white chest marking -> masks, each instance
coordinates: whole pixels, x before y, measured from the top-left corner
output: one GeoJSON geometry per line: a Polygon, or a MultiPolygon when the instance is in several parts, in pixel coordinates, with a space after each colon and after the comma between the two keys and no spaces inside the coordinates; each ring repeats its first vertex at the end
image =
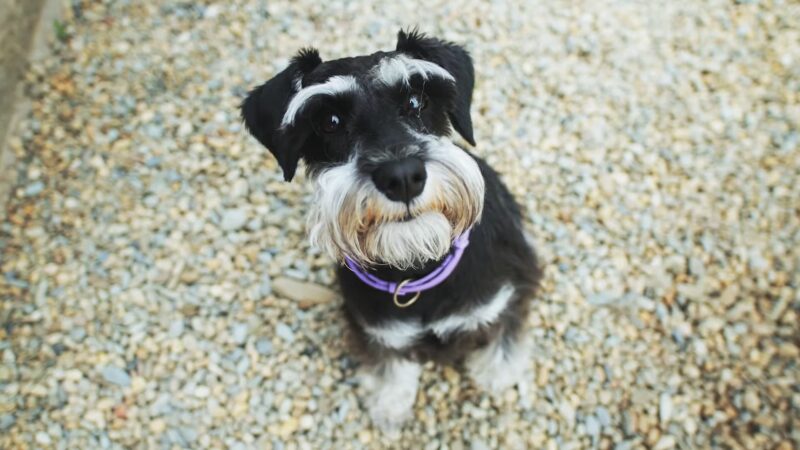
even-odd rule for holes
{"type": "Polygon", "coordinates": [[[515,291],[513,285],[507,284],[500,288],[490,301],[466,313],[449,316],[432,323],[429,325],[429,329],[440,338],[444,338],[457,331],[473,331],[477,330],[481,327],[493,323],[506,308],[515,291]]]}
{"type": "Polygon", "coordinates": [[[500,288],[496,294],[486,303],[466,313],[452,315],[423,326],[418,321],[392,321],[379,325],[365,327],[366,333],[382,345],[390,348],[401,349],[413,344],[419,338],[427,332],[433,332],[438,338],[445,338],[455,332],[462,331],[475,331],[496,321],[500,314],[504,311],[516,291],[512,285],[506,284],[500,288]]]}
{"type": "Polygon", "coordinates": [[[383,346],[396,349],[400,349],[408,346],[414,343],[418,337],[422,335],[424,331],[423,327],[416,321],[392,321],[376,326],[366,326],[364,331],[383,346]]]}

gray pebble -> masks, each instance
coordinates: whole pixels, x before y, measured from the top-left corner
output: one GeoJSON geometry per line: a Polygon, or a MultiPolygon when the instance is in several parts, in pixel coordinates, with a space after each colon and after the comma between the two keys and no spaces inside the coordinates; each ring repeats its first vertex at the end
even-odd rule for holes
{"type": "Polygon", "coordinates": [[[82,327],[75,327],[70,330],[69,335],[71,339],[77,343],[81,342],[85,339],[86,335],[86,330],[82,327]]]}
{"type": "Polygon", "coordinates": [[[602,406],[596,407],[595,414],[600,424],[604,427],[609,427],[611,424],[611,418],[609,413],[607,409],[602,406]]]}
{"type": "Polygon", "coordinates": [[[0,431],[5,431],[9,429],[16,423],[16,419],[14,415],[10,413],[0,415],[0,431]]]}
{"type": "Polygon", "coordinates": [[[626,440],[628,441],[623,441],[619,442],[614,446],[614,450],[629,450],[633,449],[636,442],[632,440],[626,440]]]}
{"type": "Polygon", "coordinates": [[[264,275],[261,279],[259,286],[259,293],[262,297],[266,297],[272,293],[272,288],[271,279],[269,275],[264,275]]]}
{"type": "Polygon", "coordinates": [[[145,165],[148,167],[152,168],[156,167],[160,165],[162,161],[162,157],[152,156],[145,161],[145,165]]]}
{"type": "Polygon", "coordinates": [[[259,354],[263,355],[267,355],[271,354],[273,349],[272,344],[270,340],[265,338],[261,338],[256,341],[255,347],[259,354]]]}
{"type": "Polygon", "coordinates": [[[127,372],[120,368],[112,365],[108,365],[101,368],[101,373],[104,379],[109,382],[123,387],[130,387],[131,379],[127,372]]]}
{"type": "Polygon", "coordinates": [[[221,221],[220,226],[225,231],[234,231],[239,229],[243,227],[247,221],[247,213],[242,209],[228,209],[223,212],[221,221]]]}
{"type": "Polygon", "coordinates": [[[247,324],[241,323],[236,323],[231,326],[231,339],[235,344],[240,345],[244,344],[246,342],[248,335],[248,328],[247,324]]]}
{"type": "Polygon", "coordinates": [[[177,338],[181,336],[184,330],[184,322],[183,318],[178,320],[175,320],[170,323],[168,333],[171,338],[177,338]]]}
{"type": "Polygon", "coordinates": [[[280,321],[276,326],[275,330],[277,335],[285,341],[290,343],[294,341],[295,338],[293,330],[287,325],[280,321]]]}
{"type": "Polygon", "coordinates": [[[257,217],[252,219],[247,223],[246,228],[250,231],[257,231],[261,229],[262,227],[262,221],[260,217],[257,217]]]}
{"type": "Polygon", "coordinates": [[[25,195],[30,197],[35,196],[39,194],[44,190],[45,186],[42,181],[37,181],[28,185],[24,191],[25,195]]]}
{"type": "Polygon", "coordinates": [[[194,443],[197,440],[198,434],[195,428],[191,427],[182,427],[178,429],[178,432],[182,437],[184,441],[190,444],[194,443]]]}
{"type": "Polygon", "coordinates": [[[587,433],[594,439],[598,438],[600,431],[600,423],[594,415],[588,415],[585,419],[585,425],[587,433]]]}
{"type": "Polygon", "coordinates": [[[336,416],[337,422],[341,423],[344,422],[347,417],[348,412],[350,407],[349,402],[343,401],[337,410],[337,412],[336,416]]]}
{"type": "Polygon", "coordinates": [[[471,443],[471,445],[470,449],[473,450],[489,450],[490,448],[483,440],[477,439],[473,439],[471,443]]]}
{"type": "Polygon", "coordinates": [[[672,398],[670,394],[665,392],[660,395],[659,404],[659,417],[662,425],[666,425],[670,420],[672,416],[673,410],[673,405],[672,398]]]}

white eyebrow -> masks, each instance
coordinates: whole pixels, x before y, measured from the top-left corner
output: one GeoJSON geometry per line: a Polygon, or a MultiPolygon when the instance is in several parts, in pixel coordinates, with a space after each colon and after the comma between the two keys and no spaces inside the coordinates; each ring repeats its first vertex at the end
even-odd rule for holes
{"type": "Polygon", "coordinates": [[[318,95],[334,95],[357,91],[358,89],[358,84],[356,80],[353,76],[333,76],[323,83],[313,85],[300,89],[291,100],[281,122],[281,126],[293,125],[297,114],[307,101],[312,97],[318,95]]]}
{"type": "Polygon", "coordinates": [[[429,76],[434,76],[455,82],[453,75],[445,69],[437,64],[425,60],[412,58],[404,55],[396,55],[396,56],[384,58],[380,62],[373,70],[373,74],[376,79],[386,85],[393,85],[401,81],[407,85],[411,76],[417,74],[421,75],[426,81],[429,76]]]}

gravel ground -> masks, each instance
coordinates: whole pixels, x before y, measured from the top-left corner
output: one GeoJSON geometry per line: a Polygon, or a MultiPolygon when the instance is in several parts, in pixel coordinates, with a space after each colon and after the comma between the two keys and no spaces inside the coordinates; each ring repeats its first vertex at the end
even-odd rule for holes
{"type": "Polygon", "coordinates": [[[7,219],[0,226],[0,448],[360,448],[471,449],[678,448],[791,449],[800,447],[800,145],[800,4],[787,1],[462,1],[397,2],[376,7],[365,1],[233,1],[204,6],[189,2],[71,1],[63,42],[55,44],[55,56],[32,70],[26,79],[34,110],[9,142],[19,158],[20,180],[7,204],[7,219]],[[361,410],[354,378],[356,367],[344,347],[331,261],[309,248],[303,232],[309,189],[303,182],[283,183],[272,157],[241,129],[236,107],[248,88],[277,72],[298,47],[314,44],[329,59],[393,47],[397,28],[409,25],[465,44],[478,62],[474,112],[478,152],[499,169],[526,209],[526,219],[548,269],[530,320],[536,366],[523,389],[491,399],[453,368],[426,366],[415,414],[399,441],[388,444],[361,410]]]}

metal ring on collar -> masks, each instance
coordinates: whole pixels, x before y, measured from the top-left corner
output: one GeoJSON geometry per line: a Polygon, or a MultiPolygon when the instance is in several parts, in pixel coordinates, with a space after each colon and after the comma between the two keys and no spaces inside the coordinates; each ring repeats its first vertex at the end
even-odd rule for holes
{"type": "Polygon", "coordinates": [[[416,302],[419,298],[421,294],[421,291],[416,292],[414,296],[405,302],[401,302],[398,298],[400,294],[399,293],[404,286],[411,281],[411,278],[403,281],[398,284],[393,296],[393,300],[395,305],[401,308],[404,308],[410,306],[416,302]]]}

